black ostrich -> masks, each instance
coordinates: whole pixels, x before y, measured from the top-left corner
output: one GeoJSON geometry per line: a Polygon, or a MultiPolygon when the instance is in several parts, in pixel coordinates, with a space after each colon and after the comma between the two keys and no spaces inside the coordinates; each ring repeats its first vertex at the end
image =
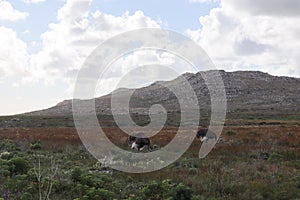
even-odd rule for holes
{"type": "Polygon", "coordinates": [[[210,139],[215,139],[216,141],[217,137],[216,134],[212,131],[210,129],[204,128],[205,129],[200,129],[197,133],[196,137],[199,138],[200,138],[201,142],[203,142],[210,139]]]}
{"type": "Polygon", "coordinates": [[[147,145],[148,150],[150,151],[153,149],[150,146],[150,140],[149,138],[144,136],[142,133],[139,133],[135,136],[128,136],[128,144],[130,145],[131,149],[135,149],[139,151],[142,151],[147,145]]]}

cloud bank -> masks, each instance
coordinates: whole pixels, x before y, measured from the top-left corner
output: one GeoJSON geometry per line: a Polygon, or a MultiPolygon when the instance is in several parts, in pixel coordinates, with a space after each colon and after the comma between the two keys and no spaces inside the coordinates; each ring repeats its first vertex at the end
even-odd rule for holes
{"type": "Polygon", "coordinates": [[[25,3],[28,4],[32,4],[44,2],[47,0],[21,0],[25,3]]]}
{"type": "Polygon", "coordinates": [[[0,21],[2,20],[9,21],[13,21],[13,22],[24,19],[29,15],[28,13],[24,12],[14,9],[12,5],[8,1],[4,0],[0,0],[0,21]]]}
{"type": "Polygon", "coordinates": [[[300,39],[299,41],[300,30],[299,1],[293,0],[286,1],[280,0],[271,0],[262,1],[254,0],[223,0],[220,7],[211,10],[209,15],[198,18],[202,28],[197,30],[187,30],[187,34],[201,45],[207,52],[219,68],[224,68],[227,70],[259,70],[277,75],[284,75],[300,77],[300,39]]]}
{"type": "Polygon", "coordinates": [[[1,44],[0,51],[2,56],[9,54],[0,64],[0,77],[22,75],[24,79],[43,79],[47,82],[52,82],[58,79],[62,79],[75,78],[77,72],[89,54],[103,41],[117,34],[138,28],[155,27],[160,27],[160,22],[153,20],[149,17],[145,16],[142,11],[137,11],[131,15],[127,12],[120,16],[115,16],[98,11],[92,12],[90,10],[91,0],[67,0],[63,7],[58,10],[57,15],[57,23],[53,23],[49,24],[49,30],[44,33],[40,36],[41,40],[41,50],[34,54],[30,54],[27,49],[27,45],[19,38],[13,30],[5,27],[0,27],[0,34],[1,44]],[[11,36],[8,38],[4,37],[7,35],[11,36]]]}

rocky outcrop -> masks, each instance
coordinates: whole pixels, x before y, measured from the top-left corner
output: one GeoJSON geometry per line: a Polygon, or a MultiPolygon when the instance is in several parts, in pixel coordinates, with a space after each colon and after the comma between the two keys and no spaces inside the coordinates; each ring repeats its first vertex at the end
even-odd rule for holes
{"type": "MultiPolygon", "coordinates": [[[[274,114],[278,113],[295,114],[300,114],[300,110],[299,106],[300,100],[300,79],[298,78],[272,76],[266,73],[255,71],[243,71],[231,72],[219,71],[224,83],[227,97],[228,107],[228,113],[231,114],[237,113],[241,114],[266,113],[274,114]]],[[[151,105],[156,104],[160,104],[164,106],[168,112],[178,112],[180,107],[176,97],[168,88],[176,88],[183,84],[182,78],[179,77],[171,81],[165,81],[156,82],[146,87],[136,89],[133,94],[130,101],[130,112],[138,114],[147,114],[151,105]]],[[[210,108],[210,96],[209,91],[202,77],[203,74],[211,73],[211,71],[193,74],[187,73],[183,75],[189,82],[193,88],[199,100],[200,108],[204,112],[209,112],[210,108]]],[[[66,100],[51,108],[24,114],[31,116],[37,115],[48,116],[53,116],[72,115],[72,100],[66,100]]],[[[98,114],[111,114],[111,94],[95,99],[96,110],[98,114]]],[[[123,97],[131,90],[125,89],[119,89],[116,95],[118,101],[122,101],[123,97]]],[[[119,108],[115,111],[121,115],[125,112],[123,108],[119,108]]],[[[84,111],[87,109],[83,106],[81,109],[84,111]]]]}

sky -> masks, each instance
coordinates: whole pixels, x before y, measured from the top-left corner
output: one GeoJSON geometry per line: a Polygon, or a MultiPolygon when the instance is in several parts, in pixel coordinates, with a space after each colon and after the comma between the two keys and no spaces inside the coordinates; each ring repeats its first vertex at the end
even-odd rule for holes
{"type": "MultiPolygon", "coordinates": [[[[300,57],[300,2],[296,0],[161,0],[41,0],[0,0],[0,90],[2,94],[0,100],[0,115],[8,115],[26,112],[51,107],[64,100],[72,98],[74,85],[77,74],[85,60],[96,47],[104,41],[120,33],[140,28],[160,28],[173,30],[190,38],[199,44],[209,56],[217,68],[228,71],[245,70],[259,70],[273,75],[282,76],[300,77],[300,69],[299,65],[300,57]]],[[[137,53],[120,60],[118,64],[120,68],[139,63],[143,63],[147,60],[168,63],[173,56],[162,54],[137,53]]],[[[102,90],[97,91],[97,95],[102,95],[112,91],[116,79],[109,77],[104,80],[102,90]]]]}

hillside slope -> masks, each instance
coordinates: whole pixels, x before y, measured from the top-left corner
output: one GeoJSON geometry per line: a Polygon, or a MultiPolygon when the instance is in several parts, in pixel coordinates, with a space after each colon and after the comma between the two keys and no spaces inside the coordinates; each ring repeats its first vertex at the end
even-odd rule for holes
{"type": "MultiPolygon", "coordinates": [[[[300,114],[300,79],[298,78],[272,76],[266,73],[255,71],[242,71],[230,72],[220,71],[226,91],[228,107],[228,114],[263,114],[268,114],[272,115],[281,114],[300,114]]],[[[136,89],[131,98],[130,103],[130,110],[132,113],[147,114],[151,105],[156,104],[162,104],[168,112],[177,112],[181,109],[175,95],[171,93],[168,87],[172,87],[176,88],[182,84],[182,79],[179,77],[171,81],[162,82],[157,82],[142,88],[136,89]]],[[[209,113],[210,107],[210,97],[209,92],[202,77],[200,72],[195,74],[187,73],[183,75],[189,82],[193,88],[199,100],[201,111],[205,113],[209,113]]],[[[27,113],[23,114],[27,116],[61,116],[72,115],[72,100],[66,100],[48,109],[27,113]]],[[[110,100],[111,96],[110,94],[95,99],[97,114],[111,114],[110,100]]],[[[121,89],[116,95],[118,101],[122,101],[124,97],[130,90],[126,89],[121,89]]],[[[116,112],[121,114],[125,111],[120,107],[116,112]]],[[[82,107],[83,112],[86,108],[82,107]]],[[[211,72],[202,72],[206,74],[211,72]]]]}

